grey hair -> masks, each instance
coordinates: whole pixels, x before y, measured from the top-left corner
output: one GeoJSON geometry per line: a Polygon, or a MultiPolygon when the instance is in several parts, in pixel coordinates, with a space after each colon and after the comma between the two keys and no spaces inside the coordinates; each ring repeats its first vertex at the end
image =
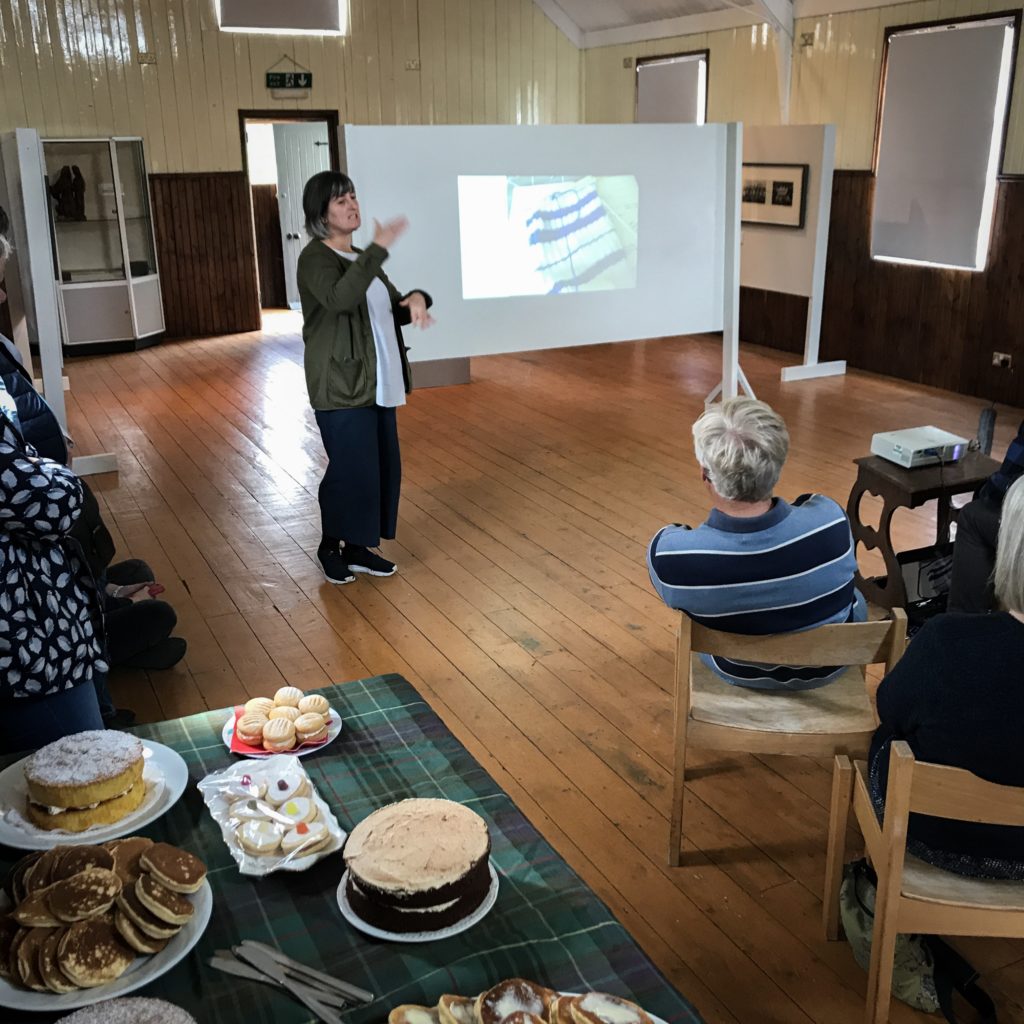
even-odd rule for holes
{"type": "Polygon", "coordinates": [[[5,210],[0,206],[0,261],[7,261],[13,253],[14,249],[12,241],[10,236],[11,226],[9,218],[5,210]]]}
{"type": "Polygon", "coordinates": [[[695,422],[692,429],[696,458],[717,493],[725,499],[746,502],[763,501],[770,497],[779,477],[788,452],[789,438],[784,420],[766,403],[751,398],[737,397],[710,407],[695,422]]]}
{"type": "Polygon", "coordinates": [[[998,537],[994,576],[994,592],[1000,604],[1009,611],[1024,612],[1024,477],[1017,480],[1008,490],[1003,501],[998,537]]]}

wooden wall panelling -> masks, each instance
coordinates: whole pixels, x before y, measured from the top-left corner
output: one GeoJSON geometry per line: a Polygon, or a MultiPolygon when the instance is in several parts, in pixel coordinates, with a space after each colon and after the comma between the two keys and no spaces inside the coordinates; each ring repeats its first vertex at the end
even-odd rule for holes
{"type": "Polygon", "coordinates": [[[808,298],[748,287],[740,287],[740,336],[743,342],[761,345],[802,355],[805,343],[808,298]]]}
{"type": "Polygon", "coordinates": [[[260,288],[260,299],[262,308],[288,308],[283,263],[283,252],[277,190],[276,185],[253,185],[252,189],[253,217],[260,288]]]}
{"type": "Polygon", "coordinates": [[[255,255],[247,177],[241,172],[150,175],[154,221],[168,336],[177,337],[243,332],[259,329],[261,323],[255,255]]]}

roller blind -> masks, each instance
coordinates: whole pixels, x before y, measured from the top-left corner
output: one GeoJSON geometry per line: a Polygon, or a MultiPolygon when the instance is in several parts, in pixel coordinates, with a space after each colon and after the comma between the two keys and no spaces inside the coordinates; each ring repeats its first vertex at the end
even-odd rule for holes
{"type": "Polygon", "coordinates": [[[345,31],[345,4],[344,0],[266,0],[217,0],[221,29],[241,31],[292,33],[296,32],[341,34],[345,31]]]}
{"type": "Polygon", "coordinates": [[[872,256],[881,259],[928,263],[974,270],[982,269],[986,261],[999,156],[1002,146],[1014,28],[1008,18],[894,33],[889,37],[872,220],[872,256]]]}
{"type": "Polygon", "coordinates": [[[704,124],[706,105],[706,58],[701,54],[651,61],[637,62],[637,98],[636,121],[640,123],[685,123],[704,124]]]}

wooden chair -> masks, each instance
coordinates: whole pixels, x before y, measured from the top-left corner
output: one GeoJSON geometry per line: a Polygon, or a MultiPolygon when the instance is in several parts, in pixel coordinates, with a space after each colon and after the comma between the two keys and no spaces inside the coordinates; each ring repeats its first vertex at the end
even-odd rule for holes
{"type": "Polygon", "coordinates": [[[883,662],[889,672],[901,656],[906,644],[906,614],[894,608],[887,619],[872,622],[829,625],[805,632],[764,636],[742,636],[715,631],[694,623],[685,613],[680,613],[675,669],[674,770],[669,852],[669,865],[679,866],[682,840],[686,750],[689,745],[704,749],[829,757],[841,752],[865,756],[878,721],[866,687],[864,667],[883,662]],[[838,679],[814,691],[764,691],[731,685],[716,675],[695,655],[704,653],[736,660],[798,666],[851,666],[838,679]]]}
{"type": "Polygon", "coordinates": [[[955,820],[1024,827],[1024,789],[988,783],[965,770],[916,761],[907,743],[900,740],[892,744],[883,827],[879,826],[871,801],[866,763],[840,755],[835,760],[822,920],[827,939],[839,937],[839,901],[850,800],[878,879],[865,1024],[884,1024],[888,1019],[896,935],[903,933],[1024,938],[1024,882],[992,881],[962,877],[927,864],[906,853],[908,815],[913,812],[955,820]]]}

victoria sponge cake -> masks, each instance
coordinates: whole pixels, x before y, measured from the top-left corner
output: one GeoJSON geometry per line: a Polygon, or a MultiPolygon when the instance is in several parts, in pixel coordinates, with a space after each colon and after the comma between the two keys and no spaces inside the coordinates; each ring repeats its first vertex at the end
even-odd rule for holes
{"type": "Polygon", "coordinates": [[[490,840],[486,822],[468,807],[442,799],[408,799],[380,808],[357,825],[350,834],[344,848],[344,858],[349,871],[346,893],[353,911],[367,923],[389,931],[407,933],[436,930],[458,922],[479,907],[490,889],[489,855],[490,840]]]}
{"type": "Polygon", "coordinates": [[[134,737],[114,730],[90,730],[66,736],[42,748],[25,760],[24,771],[28,792],[28,816],[40,828],[79,831],[97,824],[108,824],[118,821],[141,804],[145,795],[145,785],[142,779],[144,759],[142,743],[134,737]]]}

